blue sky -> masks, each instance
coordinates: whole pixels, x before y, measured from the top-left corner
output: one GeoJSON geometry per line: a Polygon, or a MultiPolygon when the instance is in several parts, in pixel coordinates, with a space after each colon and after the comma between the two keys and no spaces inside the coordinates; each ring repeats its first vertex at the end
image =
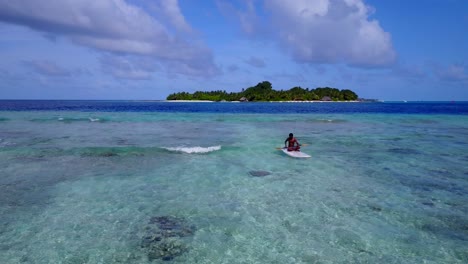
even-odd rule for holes
{"type": "Polygon", "coordinates": [[[0,99],[136,99],[151,100],[164,99],[172,92],[217,90],[238,91],[266,80],[271,82],[276,90],[286,90],[298,85],[304,88],[329,87],[354,90],[360,97],[388,100],[468,100],[468,0],[394,0],[390,1],[374,0],[187,0],[43,0],[40,5],[34,0],[0,0],[0,99]]]}

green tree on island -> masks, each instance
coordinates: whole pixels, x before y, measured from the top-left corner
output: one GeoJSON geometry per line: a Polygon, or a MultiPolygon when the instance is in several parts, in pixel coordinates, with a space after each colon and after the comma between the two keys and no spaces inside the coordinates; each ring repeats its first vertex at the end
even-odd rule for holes
{"type": "Polygon", "coordinates": [[[346,101],[357,100],[358,98],[357,94],[348,89],[340,90],[336,88],[325,87],[321,87],[314,89],[295,87],[285,91],[281,90],[279,91],[273,90],[271,82],[263,81],[255,86],[249,87],[239,92],[234,92],[228,93],[224,90],[210,91],[197,91],[192,94],[186,92],[174,93],[167,96],[167,100],[198,100],[221,101],[301,101],[326,100],[328,99],[334,101],[346,101]]]}

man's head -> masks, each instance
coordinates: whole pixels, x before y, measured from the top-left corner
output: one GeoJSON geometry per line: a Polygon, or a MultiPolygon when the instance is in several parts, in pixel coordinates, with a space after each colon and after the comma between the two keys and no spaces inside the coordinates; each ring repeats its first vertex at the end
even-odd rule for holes
{"type": "Polygon", "coordinates": [[[290,133],[289,136],[289,138],[293,138],[293,133],[290,133]]]}

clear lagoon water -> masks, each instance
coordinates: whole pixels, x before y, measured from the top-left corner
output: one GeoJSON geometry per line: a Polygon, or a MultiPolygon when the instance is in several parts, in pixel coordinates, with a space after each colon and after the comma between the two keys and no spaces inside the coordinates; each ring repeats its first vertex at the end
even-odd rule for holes
{"type": "Polygon", "coordinates": [[[468,103],[457,102],[359,103],[192,103],[97,101],[5,101],[0,101],[0,263],[402,263],[468,263],[468,103]],[[303,151],[313,156],[309,159],[294,159],[277,150],[291,131],[303,145],[303,151]]]}

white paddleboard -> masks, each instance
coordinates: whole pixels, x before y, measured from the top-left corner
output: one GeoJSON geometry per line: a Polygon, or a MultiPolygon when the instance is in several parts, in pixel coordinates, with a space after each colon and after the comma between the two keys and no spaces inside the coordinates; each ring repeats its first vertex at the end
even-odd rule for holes
{"type": "Polygon", "coordinates": [[[286,154],[292,157],[297,158],[310,158],[311,156],[301,151],[288,151],[287,148],[282,148],[281,150],[286,154]]]}

